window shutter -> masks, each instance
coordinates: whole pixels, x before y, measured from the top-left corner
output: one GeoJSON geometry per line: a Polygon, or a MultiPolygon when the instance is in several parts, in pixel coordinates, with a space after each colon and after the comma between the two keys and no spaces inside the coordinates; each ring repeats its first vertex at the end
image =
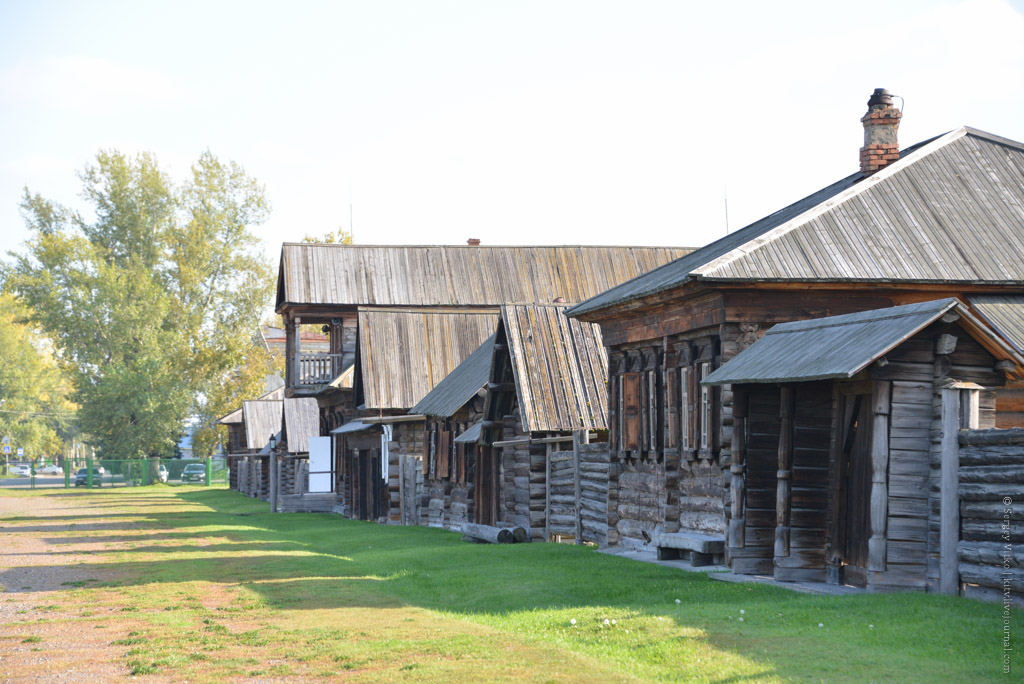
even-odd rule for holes
{"type": "MultiPolygon", "coordinates": [[[[711,388],[702,384],[700,387],[700,407],[701,411],[700,422],[700,446],[701,450],[705,451],[710,449],[711,441],[711,427],[712,411],[711,388]]],[[[705,362],[700,364],[700,379],[703,380],[710,374],[710,363],[705,362]]]]}
{"type": "Polygon", "coordinates": [[[642,418],[641,413],[642,392],[641,387],[641,377],[639,373],[627,373],[622,375],[622,402],[623,412],[622,425],[623,429],[622,436],[623,449],[641,449],[642,418]]]}
{"type": "Polygon", "coordinates": [[[651,370],[647,372],[647,405],[648,409],[647,424],[647,447],[650,452],[658,451],[659,445],[658,433],[659,415],[658,386],[658,370],[651,370]]]}
{"type": "Polygon", "coordinates": [[[697,381],[695,369],[691,367],[687,369],[688,382],[687,383],[687,403],[686,408],[688,427],[689,442],[688,447],[691,451],[697,448],[698,439],[698,414],[697,403],[698,399],[697,392],[697,381]]]}
{"type": "Polygon", "coordinates": [[[618,392],[618,375],[612,375],[609,379],[608,395],[609,401],[609,421],[608,425],[609,433],[608,437],[610,448],[614,451],[618,450],[619,446],[618,440],[619,436],[618,423],[618,416],[621,411],[620,400],[618,392]]]}
{"type": "Polygon", "coordinates": [[[440,431],[438,453],[438,478],[444,478],[449,477],[450,472],[451,438],[451,432],[447,430],[440,431]]]}
{"type": "Polygon", "coordinates": [[[678,445],[678,416],[677,412],[678,392],[677,386],[678,382],[678,370],[673,368],[666,369],[666,391],[664,395],[666,399],[666,404],[664,414],[666,418],[666,448],[676,448],[678,445]]]}
{"type": "Polygon", "coordinates": [[[424,430],[423,441],[422,466],[422,475],[429,475],[430,448],[431,442],[431,432],[429,426],[424,430]]]}

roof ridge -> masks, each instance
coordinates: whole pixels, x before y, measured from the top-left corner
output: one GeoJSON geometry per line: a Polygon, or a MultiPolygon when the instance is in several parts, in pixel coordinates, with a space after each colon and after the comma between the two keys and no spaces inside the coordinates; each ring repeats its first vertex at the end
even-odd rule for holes
{"type": "Polygon", "coordinates": [[[938,150],[968,134],[967,127],[960,127],[930,140],[915,149],[912,145],[908,154],[876,172],[857,181],[852,186],[800,213],[781,224],[759,235],[718,257],[691,271],[692,274],[702,277],[756,251],[823,214],[855,197],[938,150]]]}

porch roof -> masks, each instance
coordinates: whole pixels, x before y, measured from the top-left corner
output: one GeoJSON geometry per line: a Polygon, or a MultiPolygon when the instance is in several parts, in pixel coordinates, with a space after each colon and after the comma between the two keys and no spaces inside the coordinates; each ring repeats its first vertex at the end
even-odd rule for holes
{"type": "Polygon", "coordinates": [[[373,423],[365,423],[361,420],[357,419],[348,422],[330,431],[330,435],[335,435],[366,431],[378,426],[373,423]]]}
{"type": "Polygon", "coordinates": [[[456,443],[477,443],[480,437],[482,424],[481,422],[477,422],[453,440],[456,443]]]}
{"type": "Polygon", "coordinates": [[[1024,353],[1024,295],[978,295],[969,298],[970,305],[986,323],[990,325],[1008,342],[1019,352],[1024,353]]]}
{"type": "Polygon", "coordinates": [[[268,444],[270,435],[279,435],[282,429],[283,413],[283,400],[254,400],[243,402],[243,409],[248,449],[261,449],[268,444]]]}
{"type": "Polygon", "coordinates": [[[410,411],[411,414],[421,414],[448,418],[453,415],[470,401],[487,383],[490,370],[495,335],[491,334],[481,345],[419,401],[410,411]]]}
{"type": "Polygon", "coordinates": [[[960,316],[958,322],[997,358],[1014,360],[1018,373],[1024,364],[1024,359],[982,322],[969,313],[966,306],[955,298],[940,300],[776,325],[759,340],[708,376],[702,383],[708,385],[794,382],[833,379],[848,379],[952,310],[960,316]]]}

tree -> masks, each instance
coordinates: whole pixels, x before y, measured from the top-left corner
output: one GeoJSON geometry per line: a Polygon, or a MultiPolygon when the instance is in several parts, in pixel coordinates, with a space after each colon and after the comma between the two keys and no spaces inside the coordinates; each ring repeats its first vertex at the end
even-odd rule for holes
{"type": "Polygon", "coordinates": [[[304,243],[327,244],[354,244],[354,235],[351,231],[347,230],[342,227],[338,227],[335,231],[328,232],[324,236],[320,238],[306,234],[301,241],[304,243]]]}
{"type": "Polygon", "coordinates": [[[192,436],[193,454],[200,456],[210,456],[227,437],[226,426],[217,424],[217,420],[242,405],[243,401],[255,398],[265,393],[268,377],[275,376],[284,377],[284,359],[279,355],[275,355],[260,341],[250,348],[239,366],[224,373],[218,378],[210,382],[205,397],[205,402],[198,416],[198,424],[192,436]]]}
{"type": "Polygon", "coordinates": [[[25,323],[29,312],[9,294],[3,292],[0,296],[0,403],[0,436],[10,436],[14,447],[24,447],[26,457],[33,459],[62,452],[73,434],[74,406],[68,399],[71,385],[54,360],[47,341],[25,323]]]}
{"type": "Polygon", "coordinates": [[[82,430],[95,437],[105,458],[125,458],[170,455],[188,417],[203,410],[210,386],[244,359],[263,308],[269,303],[273,282],[270,268],[250,227],[264,221],[269,210],[263,188],[234,163],[222,163],[208,151],[202,154],[183,183],[176,188],[149,153],[132,157],[106,150],[80,174],[84,198],[93,206],[94,221],[25,189],[21,209],[31,234],[25,254],[10,253],[13,260],[5,269],[5,285],[31,308],[33,320],[53,337],[62,362],[72,374],[82,430]]]}

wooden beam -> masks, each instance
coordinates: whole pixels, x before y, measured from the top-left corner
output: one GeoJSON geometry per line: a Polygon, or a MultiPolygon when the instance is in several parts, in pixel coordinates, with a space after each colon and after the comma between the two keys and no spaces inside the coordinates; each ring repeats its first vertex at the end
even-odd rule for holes
{"type": "Polygon", "coordinates": [[[487,382],[487,389],[490,391],[516,391],[516,386],[514,382],[487,382]]]}
{"type": "Polygon", "coordinates": [[[365,424],[387,424],[407,422],[417,422],[426,420],[426,416],[422,414],[410,414],[406,415],[381,417],[373,419],[362,419],[365,424]]]}
{"type": "Polygon", "coordinates": [[[960,425],[960,389],[941,389],[941,395],[940,506],[940,571],[939,586],[940,592],[954,595],[959,593],[959,573],[957,549],[959,538],[959,502],[957,494],[959,461],[958,433],[960,425]]]}
{"type": "Polygon", "coordinates": [[[731,476],[731,515],[729,525],[729,547],[734,549],[743,548],[745,544],[745,479],[747,399],[746,390],[740,390],[733,387],[733,426],[731,450],[732,462],[730,468],[731,476]]]}
{"type": "Polygon", "coordinates": [[[793,456],[794,421],[795,403],[795,385],[787,384],[780,388],[780,428],[778,457],[776,514],[777,522],[775,534],[774,554],[776,558],[788,557],[790,550],[790,529],[792,484],[791,479],[793,456]]]}
{"type": "Polygon", "coordinates": [[[582,518],[580,512],[581,488],[580,465],[580,445],[587,437],[587,431],[573,431],[573,450],[574,472],[575,525],[575,544],[579,545],[583,543],[582,536],[582,518]]]}
{"type": "Polygon", "coordinates": [[[868,542],[868,570],[880,572],[886,570],[888,494],[889,431],[891,408],[891,382],[880,381],[875,383],[872,389],[872,408],[873,418],[871,456],[872,474],[870,498],[870,536],[868,542]]]}

